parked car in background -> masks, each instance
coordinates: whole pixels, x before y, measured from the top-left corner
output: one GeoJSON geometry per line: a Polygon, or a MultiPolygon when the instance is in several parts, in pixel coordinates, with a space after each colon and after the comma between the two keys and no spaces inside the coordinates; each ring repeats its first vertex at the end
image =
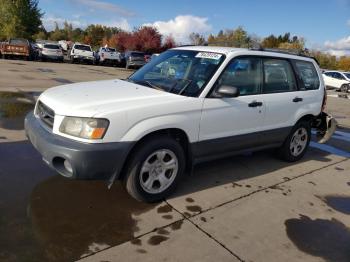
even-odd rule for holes
{"type": "Polygon", "coordinates": [[[62,176],[73,179],[108,179],[110,186],[115,179],[121,179],[130,195],[141,201],[153,202],[162,200],[172,193],[186,173],[190,173],[194,165],[201,162],[244,152],[273,148],[277,149],[281,158],[289,162],[299,161],[306,153],[311,137],[311,128],[315,129],[319,142],[326,142],[335,131],[336,121],[324,112],[326,101],[326,92],[317,62],[312,58],[271,51],[201,46],[191,46],[168,50],[133,74],[126,80],[110,80],[71,84],[46,90],[39,97],[34,111],[27,115],[25,122],[26,135],[49,166],[62,176]]]}
{"type": "Polygon", "coordinates": [[[96,58],[96,64],[105,65],[105,64],[114,65],[119,65],[119,66],[123,64],[123,57],[121,53],[116,51],[116,48],[102,47],[96,52],[95,56],[96,58]]]}
{"type": "Polygon", "coordinates": [[[39,54],[39,59],[42,61],[52,60],[62,62],[64,61],[64,56],[60,45],[59,44],[55,44],[47,43],[42,45],[44,46],[40,49],[39,54]]]}
{"type": "Polygon", "coordinates": [[[90,64],[94,64],[95,60],[95,56],[93,51],[92,50],[90,45],[75,43],[72,48],[69,56],[71,63],[80,62],[80,63],[84,62],[90,64]]]}
{"type": "Polygon", "coordinates": [[[1,52],[3,59],[19,57],[22,58],[26,60],[32,60],[33,58],[33,50],[32,50],[30,42],[26,39],[12,38],[13,39],[9,39],[9,41],[5,42],[2,43],[0,47],[0,54],[1,52]]]}
{"type": "Polygon", "coordinates": [[[323,80],[324,78],[325,86],[328,88],[335,88],[337,91],[346,92],[350,91],[350,72],[331,71],[327,71],[323,73],[323,80]]]}
{"type": "Polygon", "coordinates": [[[133,68],[139,68],[146,64],[145,57],[145,53],[137,51],[127,51],[125,54],[126,65],[126,69],[133,68]]]}
{"type": "Polygon", "coordinates": [[[58,43],[61,47],[64,54],[68,54],[70,47],[71,49],[72,43],[71,41],[61,40],[59,41],[58,42],[58,43]]]}

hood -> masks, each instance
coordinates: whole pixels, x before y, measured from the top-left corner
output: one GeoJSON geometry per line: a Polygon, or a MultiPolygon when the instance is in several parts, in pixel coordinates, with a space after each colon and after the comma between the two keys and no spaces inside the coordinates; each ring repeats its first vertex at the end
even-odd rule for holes
{"type": "Polygon", "coordinates": [[[72,116],[91,117],[97,114],[109,111],[116,111],[125,110],[131,107],[138,107],[141,105],[147,105],[159,103],[164,103],[165,100],[170,102],[176,100],[183,100],[185,97],[161,91],[140,85],[121,80],[109,80],[107,81],[103,81],[85,82],[66,85],[56,87],[46,90],[39,98],[42,102],[55,111],[56,114],[61,115],[72,116]]]}

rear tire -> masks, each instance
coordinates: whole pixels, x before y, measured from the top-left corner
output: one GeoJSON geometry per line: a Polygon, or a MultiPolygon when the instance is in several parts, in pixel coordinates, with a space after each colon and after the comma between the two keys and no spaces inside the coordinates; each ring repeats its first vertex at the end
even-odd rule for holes
{"type": "Polygon", "coordinates": [[[184,174],[186,162],[183,149],[179,143],[173,139],[165,136],[154,139],[146,140],[132,155],[128,162],[123,182],[128,193],[133,197],[139,201],[146,202],[157,202],[162,200],[171,194],[174,190],[184,174]]]}
{"type": "Polygon", "coordinates": [[[299,121],[292,129],[290,133],[283,144],[279,150],[279,154],[282,159],[289,162],[294,162],[299,160],[303,157],[306,152],[310,142],[311,134],[311,126],[309,121],[299,121]]]}

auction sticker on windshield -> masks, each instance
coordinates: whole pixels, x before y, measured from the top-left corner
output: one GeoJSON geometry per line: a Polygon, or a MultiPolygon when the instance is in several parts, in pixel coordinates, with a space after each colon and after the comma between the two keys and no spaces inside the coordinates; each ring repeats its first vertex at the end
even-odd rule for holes
{"type": "Polygon", "coordinates": [[[222,56],[223,55],[215,53],[207,52],[200,52],[194,57],[199,58],[203,58],[210,59],[219,60],[222,56]]]}

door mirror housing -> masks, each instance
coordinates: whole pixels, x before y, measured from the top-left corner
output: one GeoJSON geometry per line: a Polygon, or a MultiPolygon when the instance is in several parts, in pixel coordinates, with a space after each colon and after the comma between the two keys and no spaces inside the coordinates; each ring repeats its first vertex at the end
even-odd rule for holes
{"type": "Polygon", "coordinates": [[[221,85],[216,91],[216,97],[225,98],[229,98],[238,97],[240,94],[240,92],[238,88],[233,86],[223,85],[221,85]]]}

